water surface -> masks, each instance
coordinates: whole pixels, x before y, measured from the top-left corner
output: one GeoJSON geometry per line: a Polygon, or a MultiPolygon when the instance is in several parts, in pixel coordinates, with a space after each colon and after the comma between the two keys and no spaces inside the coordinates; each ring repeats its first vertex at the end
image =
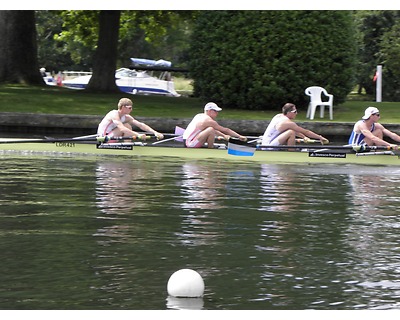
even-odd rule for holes
{"type": "Polygon", "coordinates": [[[28,156],[2,153],[0,157],[3,169],[0,173],[0,253],[0,309],[147,310],[183,309],[224,310],[242,309],[251,310],[345,310],[398,309],[400,305],[400,188],[400,169],[387,167],[306,165],[270,165],[140,158],[41,156],[28,156]],[[204,297],[197,299],[168,298],[166,286],[171,273],[183,268],[190,268],[200,273],[205,283],[204,297]]]}

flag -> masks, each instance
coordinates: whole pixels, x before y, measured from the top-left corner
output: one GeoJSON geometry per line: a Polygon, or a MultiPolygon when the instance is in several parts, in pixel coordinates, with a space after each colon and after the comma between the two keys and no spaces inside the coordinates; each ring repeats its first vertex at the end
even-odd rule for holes
{"type": "Polygon", "coordinates": [[[253,156],[256,149],[256,147],[250,145],[245,142],[236,139],[230,138],[228,144],[228,154],[236,156],[253,156]]]}
{"type": "Polygon", "coordinates": [[[373,78],[374,83],[378,78],[379,74],[377,70],[373,78]]]}
{"type": "Polygon", "coordinates": [[[175,129],[175,135],[179,135],[174,140],[181,142],[183,142],[183,138],[182,137],[185,131],[186,130],[178,126],[176,126],[175,129]]]}

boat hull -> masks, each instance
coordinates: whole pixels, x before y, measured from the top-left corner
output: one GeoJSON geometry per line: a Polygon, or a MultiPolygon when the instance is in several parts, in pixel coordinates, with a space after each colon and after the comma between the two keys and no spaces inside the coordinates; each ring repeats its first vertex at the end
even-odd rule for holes
{"type": "Polygon", "coordinates": [[[162,143],[155,146],[148,145],[142,146],[130,144],[105,144],[98,146],[94,143],[69,142],[41,143],[36,142],[28,143],[1,143],[0,139],[0,151],[4,152],[8,151],[21,153],[25,155],[32,155],[36,154],[53,156],[59,153],[74,156],[82,155],[117,156],[163,158],[175,158],[184,159],[209,160],[234,161],[238,162],[273,163],[291,164],[296,163],[308,164],[319,163],[342,164],[379,165],[400,166],[400,160],[398,155],[357,155],[353,153],[348,153],[333,151],[326,153],[320,153],[300,151],[256,151],[253,156],[237,156],[228,154],[227,150],[202,148],[196,149],[191,149],[180,147],[162,146],[162,143]]]}
{"type": "MultiPolygon", "coordinates": [[[[160,79],[149,75],[145,72],[139,72],[134,70],[130,70],[126,68],[121,68],[116,71],[116,84],[122,92],[133,94],[152,94],[179,97],[180,95],[175,91],[174,82],[172,81],[160,79]]],[[[63,86],[72,89],[85,89],[91,79],[91,75],[85,75],[74,78],[65,80],[62,82],[63,86]]]]}

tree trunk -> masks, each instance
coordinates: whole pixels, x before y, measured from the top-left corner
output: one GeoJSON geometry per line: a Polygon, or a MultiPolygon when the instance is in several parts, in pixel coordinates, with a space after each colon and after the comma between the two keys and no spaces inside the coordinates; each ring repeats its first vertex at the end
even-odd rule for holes
{"type": "Polygon", "coordinates": [[[7,83],[16,83],[38,85],[45,85],[44,81],[40,74],[37,56],[37,44],[35,20],[35,12],[31,10],[26,10],[22,11],[18,10],[0,10],[0,82],[7,83]]]}
{"type": "Polygon", "coordinates": [[[99,33],[98,46],[94,56],[93,67],[93,73],[86,89],[87,91],[96,92],[120,92],[115,82],[115,76],[118,48],[118,42],[120,18],[120,11],[116,10],[111,11],[107,10],[100,12],[99,21],[99,33]]]}

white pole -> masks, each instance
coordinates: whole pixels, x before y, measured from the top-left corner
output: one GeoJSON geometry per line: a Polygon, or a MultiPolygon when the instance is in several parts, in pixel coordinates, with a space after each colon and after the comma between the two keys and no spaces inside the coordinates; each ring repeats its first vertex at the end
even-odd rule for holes
{"type": "Polygon", "coordinates": [[[377,68],[377,72],[376,89],[376,102],[382,102],[382,65],[378,65],[377,68]]]}

